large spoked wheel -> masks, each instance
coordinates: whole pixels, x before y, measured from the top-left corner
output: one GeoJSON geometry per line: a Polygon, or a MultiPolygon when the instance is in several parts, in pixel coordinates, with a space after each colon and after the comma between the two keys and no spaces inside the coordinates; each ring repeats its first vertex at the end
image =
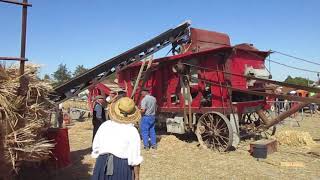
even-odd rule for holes
{"type": "Polygon", "coordinates": [[[232,145],[233,137],[233,133],[231,125],[227,117],[222,114],[218,112],[210,112],[203,114],[199,119],[197,125],[196,134],[199,142],[201,146],[207,148],[215,150],[222,152],[229,150],[232,145]]]}
{"type": "MultiPolygon", "coordinates": [[[[251,113],[248,113],[243,116],[243,123],[245,128],[248,132],[252,132],[258,134],[260,134],[262,138],[266,138],[267,139],[274,135],[276,131],[276,126],[273,126],[266,130],[261,131],[261,127],[265,124],[264,123],[257,113],[255,112],[251,113]]],[[[275,115],[273,114],[275,113],[270,110],[265,110],[264,112],[265,116],[269,119],[273,119],[275,115]]]]}

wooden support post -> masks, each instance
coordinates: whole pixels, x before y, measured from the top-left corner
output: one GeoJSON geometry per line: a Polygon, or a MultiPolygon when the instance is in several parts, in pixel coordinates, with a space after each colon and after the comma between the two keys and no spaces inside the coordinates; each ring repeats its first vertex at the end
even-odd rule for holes
{"type": "MultiPolygon", "coordinates": [[[[20,57],[24,59],[25,59],[26,49],[26,37],[27,21],[27,6],[25,5],[23,5],[22,10],[22,22],[21,39],[21,50],[20,57]]],[[[20,75],[23,75],[24,73],[24,71],[25,61],[20,61],[20,75]]],[[[28,0],[23,0],[23,4],[28,4],[28,0]]]]}

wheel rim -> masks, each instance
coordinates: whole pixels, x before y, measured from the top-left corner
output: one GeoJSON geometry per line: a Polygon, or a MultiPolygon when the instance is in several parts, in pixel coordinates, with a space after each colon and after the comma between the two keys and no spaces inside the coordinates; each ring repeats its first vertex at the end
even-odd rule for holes
{"type": "Polygon", "coordinates": [[[210,112],[212,113],[206,113],[201,116],[198,121],[197,126],[196,134],[198,138],[200,145],[207,148],[220,151],[220,152],[227,151],[232,145],[232,131],[231,126],[229,121],[225,116],[220,113],[214,112],[210,112]]]}

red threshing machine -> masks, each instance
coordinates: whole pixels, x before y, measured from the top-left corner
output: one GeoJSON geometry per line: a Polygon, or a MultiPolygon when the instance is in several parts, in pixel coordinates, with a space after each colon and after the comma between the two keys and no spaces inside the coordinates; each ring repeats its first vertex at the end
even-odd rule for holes
{"type": "Polygon", "coordinates": [[[263,135],[274,134],[276,129],[275,125],[311,102],[319,103],[318,95],[314,98],[298,97],[267,92],[266,84],[270,83],[278,85],[319,92],[319,89],[301,86],[270,80],[271,75],[265,67],[265,59],[272,52],[266,51],[260,51],[250,44],[231,45],[228,35],[220,33],[193,28],[189,28],[189,23],[183,23],[177,27],[169,30],[150,40],[98,66],[60,86],[55,89],[55,95],[51,98],[59,103],[75,95],[88,87],[91,95],[102,94],[108,94],[110,88],[100,83],[112,73],[116,72],[118,85],[126,90],[128,96],[133,97],[138,105],[141,100],[140,90],[144,87],[151,89],[151,94],[156,97],[158,108],[157,120],[161,123],[165,123],[168,132],[183,134],[187,132],[194,132],[202,146],[223,151],[228,150],[232,147],[236,147],[243,135],[249,135],[258,134],[263,135]],[[276,117],[269,111],[269,106],[266,102],[266,97],[279,97],[290,100],[294,100],[302,102],[276,117]],[[171,43],[174,56],[145,60],[145,58],[171,43]]]}

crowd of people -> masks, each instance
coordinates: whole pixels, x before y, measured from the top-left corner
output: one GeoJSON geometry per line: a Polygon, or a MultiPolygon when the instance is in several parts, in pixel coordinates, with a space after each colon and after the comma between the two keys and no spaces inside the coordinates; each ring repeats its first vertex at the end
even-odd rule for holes
{"type": "MultiPolygon", "coordinates": [[[[275,110],[276,114],[280,114],[282,112],[287,111],[300,102],[296,101],[289,100],[279,97],[280,98],[275,98],[274,105],[275,110]]],[[[311,97],[315,96],[316,93],[302,90],[293,90],[289,92],[284,95],[294,96],[307,97],[311,97]]],[[[316,113],[320,113],[318,111],[318,105],[315,103],[310,103],[307,107],[311,115],[316,113]]],[[[281,89],[283,89],[280,87],[275,90],[275,94],[284,94],[281,89]]]]}
{"type": "Polygon", "coordinates": [[[126,93],[122,91],[118,92],[110,92],[109,96],[106,98],[100,95],[95,97],[95,101],[92,120],[93,128],[92,153],[91,157],[96,158],[96,162],[93,173],[92,180],[138,180],[139,178],[140,165],[143,159],[141,155],[141,136],[143,141],[144,150],[157,149],[155,126],[156,98],[151,95],[150,94],[148,89],[143,89],[141,103],[137,106],[132,98],[126,97],[126,93]],[[140,135],[137,127],[138,123],[140,126],[140,135]]]}

